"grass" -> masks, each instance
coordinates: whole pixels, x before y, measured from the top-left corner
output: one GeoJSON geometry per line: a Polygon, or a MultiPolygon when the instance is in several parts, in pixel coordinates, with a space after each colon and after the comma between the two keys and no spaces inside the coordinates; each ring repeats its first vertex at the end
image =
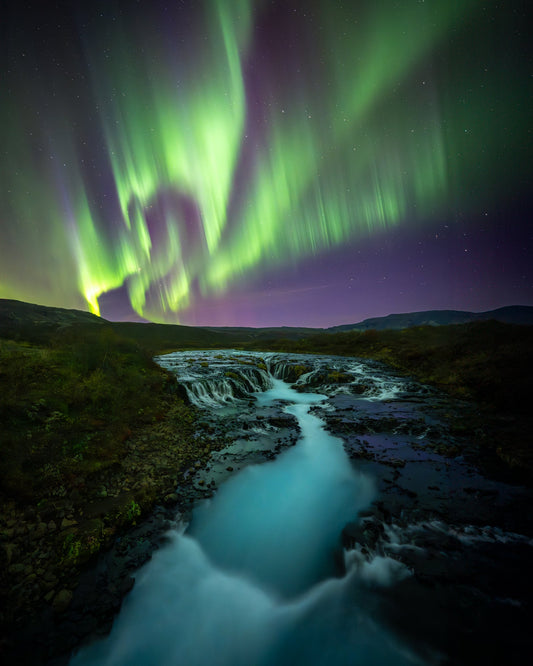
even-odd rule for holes
{"type": "Polygon", "coordinates": [[[152,361],[150,353],[134,341],[123,337],[107,326],[91,326],[39,333],[39,341],[0,339],[0,582],[0,625],[9,626],[18,619],[23,622],[53,597],[52,592],[74,586],[77,575],[86,562],[111,543],[115,534],[135,524],[152,506],[173,494],[185,471],[206,462],[212,448],[224,445],[199,435],[195,412],[180,395],[175,378],[152,361]]]}
{"type": "Polygon", "coordinates": [[[119,337],[113,331],[104,330],[79,340],[71,339],[55,340],[47,347],[4,341],[0,346],[0,416],[3,426],[0,448],[3,463],[0,469],[0,488],[9,496],[28,501],[39,497],[45,489],[53,489],[58,493],[72,475],[89,474],[116,463],[123,453],[124,441],[132,430],[149,424],[161,416],[161,399],[169,385],[169,377],[151,361],[150,357],[133,342],[119,337]]]}

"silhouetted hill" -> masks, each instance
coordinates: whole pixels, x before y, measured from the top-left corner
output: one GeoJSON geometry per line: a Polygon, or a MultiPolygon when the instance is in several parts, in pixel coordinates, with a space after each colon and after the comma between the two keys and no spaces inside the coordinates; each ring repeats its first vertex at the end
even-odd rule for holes
{"type": "Polygon", "coordinates": [[[323,333],[331,334],[348,331],[383,330],[396,330],[421,326],[443,326],[493,320],[512,324],[533,325],[533,306],[511,306],[481,313],[450,310],[438,310],[388,315],[384,317],[366,319],[359,323],[337,326],[326,329],[299,327],[196,327],[180,325],[130,322],[112,322],[84,311],[36,305],[14,300],[0,299],[0,337],[16,340],[25,340],[35,343],[44,343],[52,337],[68,338],[72,341],[85,335],[92,335],[95,328],[111,328],[116,334],[136,342],[154,353],[181,348],[204,348],[240,346],[264,341],[299,340],[323,333]]]}
{"type": "Polygon", "coordinates": [[[294,327],[281,326],[283,327],[268,327],[264,328],[242,327],[205,327],[210,331],[218,333],[222,333],[229,334],[244,342],[258,340],[284,339],[295,340],[311,335],[323,332],[327,329],[320,328],[294,327]]]}
{"type": "Polygon", "coordinates": [[[212,348],[216,346],[227,347],[268,339],[278,340],[283,339],[294,340],[323,331],[320,329],[281,327],[258,328],[244,327],[194,327],[181,325],[129,322],[112,322],[87,312],[32,304],[14,300],[0,299],[0,337],[15,340],[24,340],[38,344],[43,344],[54,338],[60,342],[68,340],[70,342],[89,336],[93,336],[96,330],[110,329],[120,336],[134,341],[153,353],[180,348],[212,348]]]}
{"type": "Polygon", "coordinates": [[[74,309],[69,309],[32,304],[16,300],[6,299],[0,299],[0,325],[3,329],[10,324],[16,325],[39,324],[66,325],[77,323],[103,323],[107,320],[88,312],[74,309]]]}
{"type": "Polygon", "coordinates": [[[438,326],[469,323],[477,321],[484,321],[493,320],[505,323],[525,325],[533,325],[533,306],[508,306],[485,312],[479,313],[451,310],[436,310],[406,313],[388,315],[384,317],[370,318],[358,323],[341,325],[330,328],[326,331],[333,333],[352,330],[380,330],[409,328],[415,326],[438,326]]]}

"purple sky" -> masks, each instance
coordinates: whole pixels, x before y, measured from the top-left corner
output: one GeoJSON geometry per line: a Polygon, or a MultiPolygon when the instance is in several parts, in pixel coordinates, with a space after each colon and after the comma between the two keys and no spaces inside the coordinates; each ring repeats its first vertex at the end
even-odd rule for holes
{"type": "Polygon", "coordinates": [[[338,3],[325,0],[214,2],[128,2],[121,0],[44,3],[8,1],[2,35],[3,102],[0,111],[0,296],[64,307],[89,308],[107,318],[225,326],[332,326],[395,313],[435,309],[484,311],[508,305],[533,305],[532,153],[533,49],[521,3],[435,0],[431,2],[338,3]]]}

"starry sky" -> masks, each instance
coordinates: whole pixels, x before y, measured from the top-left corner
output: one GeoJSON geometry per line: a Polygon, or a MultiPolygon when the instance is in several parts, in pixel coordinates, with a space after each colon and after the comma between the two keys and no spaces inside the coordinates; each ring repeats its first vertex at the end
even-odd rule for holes
{"type": "Polygon", "coordinates": [[[88,310],[112,320],[143,320],[194,325],[330,326],[398,312],[434,309],[486,310],[510,304],[533,305],[532,150],[533,53],[524,2],[464,0],[106,0],[45,2],[6,0],[0,26],[0,297],[88,310]]]}

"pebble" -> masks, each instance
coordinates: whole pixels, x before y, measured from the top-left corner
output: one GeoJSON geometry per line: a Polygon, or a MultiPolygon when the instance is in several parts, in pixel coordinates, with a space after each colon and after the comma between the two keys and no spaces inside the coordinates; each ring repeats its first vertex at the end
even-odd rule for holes
{"type": "Polygon", "coordinates": [[[72,526],[78,525],[78,523],[76,520],[65,518],[64,517],[61,523],[61,529],[65,529],[72,526]]]}

